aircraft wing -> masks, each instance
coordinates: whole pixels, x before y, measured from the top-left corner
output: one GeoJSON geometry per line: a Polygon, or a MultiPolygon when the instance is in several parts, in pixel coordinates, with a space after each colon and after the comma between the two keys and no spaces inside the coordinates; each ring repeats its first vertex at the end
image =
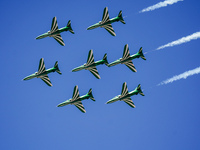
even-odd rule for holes
{"type": "Polygon", "coordinates": [[[58,30],[58,26],[57,19],[55,16],[52,21],[51,30],[51,32],[56,32],[54,31],[58,30]]]}
{"type": "Polygon", "coordinates": [[[79,101],[73,104],[78,108],[78,109],[84,113],[86,112],[84,107],[81,101],[79,101]]]}
{"type": "Polygon", "coordinates": [[[134,72],[138,72],[137,71],[134,65],[133,66],[133,62],[130,60],[130,61],[125,62],[127,63],[123,63],[130,69],[134,72]]]}
{"type": "Polygon", "coordinates": [[[106,8],[105,6],[102,19],[102,23],[104,23],[108,21],[109,19],[109,15],[107,6],[106,8]]]}
{"type": "Polygon", "coordinates": [[[40,78],[49,86],[52,86],[52,84],[47,74],[44,76],[40,78]]]}
{"type": "Polygon", "coordinates": [[[113,28],[111,24],[106,24],[108,25],[101,26],[104,27],[112,36],[116,36],[116,35],[113,28]]]}
{"type": "Polygon", "coordinates": [[[96,67],[95,66],[93,67],[88,70],[98,79],[100,79],[100,76],[96,67]]]}
{"type": "Polygon", "coordinates": [[[127,43],[124,47],[123,55],[122,59],[126,59],[130,57],[130,54],[128,45],[127,43]]]}
{"type": "Polygon", "coordinates": [[[41,58],[39,63],[38,74],[39,74],[45,71],[45,67],[44,60],[45,59],[41,58]]]}
{"type": "Polygon", "coordinates": [[[121,96],[123,96],[127,94],[128,94],[128,88],[126,82],[124,82],[122,86],[121,96]]]}
{"type": "Polygon", "coordinates": [[[135,108],[135,106],[133,102],[130,97],[126,97],[128,98],[123,99],[123,101],[133,108],[135,108]]]}
{"type": "Polygon", "coordinates": [[[77,99],[79,96],[79,92],[77,84],[74,88],[72,99],[77,99]]]}
{"type": "Polygon", "coordinates": [[[65,46],[64,42],[60,34],[57,34],[52,36],[60,45],[65,46]]]}
{"type": "Polygon", "coordinates": [[[89,65],[93,63],[94,63],[94,61],[93,50],[91,49],[88,54],[87,65],[89,65]]]}

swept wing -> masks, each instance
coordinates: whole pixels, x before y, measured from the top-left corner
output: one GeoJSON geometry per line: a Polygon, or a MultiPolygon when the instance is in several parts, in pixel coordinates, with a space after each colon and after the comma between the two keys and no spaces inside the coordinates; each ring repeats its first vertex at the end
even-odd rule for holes
{"type": "MultiPolygon", "coordinates": [[[[90,64],[94,63],[94,61],[93,50],[90,50],[88,56],[87,62],[86,65],[92,65],[90,64]]],[[[88,69],[96,78],[100,79],[100,76],[96,67],[97,66],[94,66],[88,69]]]]}
{"type": "MultiPolygon", "coordinates": [[[[44,71],[45,73],[45,67],[44,60],[45,59],[41,58],[39,63],[38,74],[37,72],[38,75],[43,73],[44,71]]],[[[52,84],[47,74],[44,75],[40,77],[48,86],[52,86],[52,84]]]]}
{"type": "MultiPolygon", "coordinates": [[[[56,17],[54,17],[52,21],[51,31],[49,32],[53,33],[57,31],[58,29],[58,25],[56,17]]],[[[65,45],[63,40],[60,34],[59,33],[51,36],[57,41],[57,42],[63,46],[65,45]]]]}
{"type": "MultiPolygon", "coordinates": [[[[103,24],[109,21],[110,20],[109,17],[108,8],[106,7],[105,6],[102,19],[101,24],[103,24]]],[[[101,26],[104,27],[111,35],[116,36],[116,35],[113,28],[111,24],[108,24],[101,26]]]]}
{"type": "Polygon", "coordinates": [[[124,82],[122,86],[121,96],[124,96],[128,94],[128,88],[126,82],[124,82]]]}
{"type": "MultiPolygon", "coordinates": [[[[128,93],[128,88],[126,82],[124,82],[122,86],[122,90],[121,95],[122,97],[127,95],[128,93]]],[[[126,97],[124,98],[120,100],[122,100],[130,106],[134,108],[135,108],[135,106],[133,102],[130,97],[126,97]]]]}
{"type": "Polygon", "coordinates": [[[79,97],[79,92],[77,84],[74,88],[72,99],[75,100],[79,97]]]}
{"type": "Polygon", "coordinates": [[[130,106],[134,108],[135,108],[135,106],[133,102],[130,97],[128,97],[122,100],[130,106]]]}
{"type": "Polygon", "coordinates": [[[86,111],[81,101],[78,101],[73,104],[78,108],[78,109],[84,113],[86,112],[86,111]]]}
{"type": "Polygon", "coordinates": [[[48,86],[52,86],[52,84],[47,74],[41,77],[41,78],[48,86]]]}
{"type": "Polygon", "coordinates": [[[40,74],[44,72],[45,71],[45,67],[44,60],[45,59],[41,58],[39,64],[38,70],[38,74],[40,74]]]}
{"type": "MultiPolygon", "coordinates": [[[[122,61],[123,61],[129,58],[130,56],[130,54],[128,45],[127,43],[124,47],[123,56],[121,60],[122,61]]],[[[126,65],[126,66],[134,72],[137,72],[133,63],[130,59],[129,61],[123,63],[126,65]]]]}
{"type": "Polygon", "coordinates": [[[137,71],[134,65],[133,66],[133,62],[131,60],[124,63],[129,69],[130,69],[134,72],[138,72],[137,71]]]}

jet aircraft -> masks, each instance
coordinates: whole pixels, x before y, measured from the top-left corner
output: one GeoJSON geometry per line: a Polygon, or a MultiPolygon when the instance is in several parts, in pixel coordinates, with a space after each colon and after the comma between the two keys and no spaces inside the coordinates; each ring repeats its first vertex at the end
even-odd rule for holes
{"type": "Polygon", "coordinates": [[[84,113],[86,112],[84,107],[81,101],[85,99],[89,99],[89,98],[94,101],[95,101],[95,100],[92,94],[92,89],[90,89],[88,93],[86,95],[80,96],[79,97],[79,92],[77,84],[74,88],[73,95],[71,99],[67,100],[62,103],[61,103],[56,107],[61,107],[69,104],[73,105],[72,104],[76,106],[78,109],[84,113]]]}
{"type": "Polygon", "coordinates": [[[120,64],[124,64],[130,69],[134,72],[138,72],[137,71],[134,65],[133,64],[132,59],[139,58],[140,56],[143,60],[147,60],[146,59],[143,54],[142,50],[142,46],[139,50],[139,52],[137,52],[137,53],[130,56],[129,47],[128,49],[128,45],[127,43],[124,47],[123,57],[109,64],[108,63],[108,67],[109,67],[122,63],[120,64]]]}
{"type": "Polygon", "coordinates": [[[62,28],[58,29],[58,25],[56,17],[54,17],[52,21],[52,23],[51,30],[35,38],[37,39],[41,39],[50,36],[48,37],[53,37],[57,42],[63,46],[65,45],[63,40],[60,34],[60,33],[65,31],[69,31],[74,34],[74,32],[71,27],[71,20],[69,20],[67,26],[66,26],[62,28]]]}
{"type": "Polygon", "coordinates": [[[35,73],[28,76],[23,79],[24,80],[29,80],[33,78],[41,78],[48,86],[52,86],[52,84],[47,74],[52,72],[56,72],[55,71],[60,74],[62,74],[59,69],[58,66],[58,61],[56,61],[56,62],[53,68],[52,68],[45,70],[45,67],[44,60],[45,59],[41,58],[39,64],[38,72],[35,72],[35,73]]]}
{"type": "Polygon", "coordinates": [[[118,101],[118,100],[123,101],[129,105],[130,106],[134,108],[135,108],[135,106],[133,102],[130,97],[134,95],[138,95],[138,93],[143,96],[144,96],[144,95],[141,89],[141,85],[139,83],[138,87],[134,88],[136,89],[130,92],[128,92],[128,90],[126,82],[124,82],[122,88],[122,90],[121,95],[119,95],[110,100],[105,103],[107,104],[112,103],[118,101]]]}
{"type": "Polygon", "coordinates": [[[124,24],[125,24],[125,20],[124,22],[122,15],[122,11],[120,11],[117,17],[110,19],[109,18],[108,8],[106,7],[105,6],[103,14],[102,21],[100,21],[97,23],[87,28],[87,30],[90,30],[98,27],[102,27],[106,29],[112,36],[116,36],[116,35],[113,28],[111,24],[114,22],[118,22],[119,21],[123,23],[124,24]]]}
{"type": "Polygon", "coordinates": [[[96,66],[103,64],[104,64],[108,65],[107,56],[107,54],[104,55],[103,59],[98,61],[94,62],[93,50],[90,50],[88,56],[87,63],[85,63],[85,64],[78,67],[72,70],[72,72],[74,72],[85,69],[85,70],[89,70],[97,79],[100,79],[100,76],[97,70],[96,66]]]}

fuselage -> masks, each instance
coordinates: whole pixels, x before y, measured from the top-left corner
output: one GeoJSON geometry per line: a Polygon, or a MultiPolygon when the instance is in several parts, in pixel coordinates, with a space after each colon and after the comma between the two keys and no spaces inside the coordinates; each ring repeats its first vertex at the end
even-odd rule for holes
{"type": "Polygon", "coordinates": [[[66,27],[61,28],[53,32],[49,31],[35,38],[37,39],[41,39],[49,36],[50,37],[51,37],[55,35],[62,33],[60,32],[68,31],[70,28],[66,26],[66,27]]]}
{"type": "Polygon", "coordinates": [[[107,20],[109,21],[104,22],[100,21],[97,23],[87,28],[87,30],[89,30],[99,27],[103,27],[104,25],[111,24],[115,22],[118,22],[120,19],[118,16],[117,17],[107,20]]]}
{"type": "Polygon", "coordinates": [[[72,72],[74,72],[85,69],[86,70],[88,70],[93,67],[96,66],[104,64],[106,61],[104,60],[101,60],[97,61],[88,65],[87,64],[86,62],[85,64],[78,67],[72,70],[72,72]]]}
{"type": "Polygon", "coordinates": [[[35,73],[28,76],[23,79],[24,80],[29,80],[33,78],[40,78],[44,76],[49,73],[57,71],[55,70],[57,69],[53,67],[53,68],[48,69],[41,73],[35,72],[35,73]]]}
{"type": "Polygon", "coordinates": [[[119,59],[113,62],[108,65],[109,67],[112,66],[122,63],[121,64],[127,63],[125,62],[132,60],[136,58],[139,58],[141,56],[139,55],[141,54],[137,53],[135,54],[134,54],[130,56],[129,57],[124,59],[122,58],[119,59]]]}
{"type": "Polygon", "coordinates": [[[91,96],[87,94],[82,96],[81,96],[76,99],[71,98],[71,99],[65,101],[59,104],[57,107],[61,107],[67,105],[76,103],[77,101],[81,101],[87,99],[91,98],[89,97],[91,96]]]}
{"type": "Polygon", "coordinates": [[[128,93],[127,94],[122,96],[123,95],[120,95],[116,96],[107,102],[107,103],[111,103],[116,101],[126,99],[128,97],[130,97],[134,95],[136,95],[140,92],[137,90],[137,87],[136,89],[128,93]]]}

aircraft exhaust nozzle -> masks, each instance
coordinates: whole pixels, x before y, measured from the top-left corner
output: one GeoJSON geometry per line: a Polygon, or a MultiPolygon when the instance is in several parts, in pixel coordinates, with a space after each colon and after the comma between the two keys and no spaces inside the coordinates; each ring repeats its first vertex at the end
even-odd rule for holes
{"type": "Polygon", "coordinates": [[[55,68],[57,73],[62,74],[59,69],[58,65],[58,61],[57,60],[54,66],[54,68],[55,68]]]}
{"type": "Polygon", "coordinates": [[[104,54],[103,60],[105,61],[105,65],[108,66],[109,62],[108,64],[107,58],[107,54],[108,53],[104,54]]]}
{"type": "Polygon", "coordinates": [[[144,60],[146,60],[146,59],[142,51],[142,47],[140,48],[138,53],[139,53],[141,58],[144,60]]]}
{"type": "Polygon", "coordinates": [[[89,95],[91,100],[95,101],[95,100],[92,94],[92,87],[87,94],[89,95]]]}
{"type": "Polygon", "coordinates": [[[121,10],[118,15],[119,19],[119,21],[123,23],[124,24],[126,24],[122,16],[122,10],[121,10]]]}
{"type": "Polygon", "coordinates": [[[140,95],[145,96],[141,89],[141,85],[139,84],[137,88],[137,90],[140,95]]]}
{"type": "Polygon", "coordinates": [[[71,20],[69,20],[67,26],[69,29],[68,29],[73,35],[74,33],[74,32],[72,28],[71,27],[71,20]]]}

